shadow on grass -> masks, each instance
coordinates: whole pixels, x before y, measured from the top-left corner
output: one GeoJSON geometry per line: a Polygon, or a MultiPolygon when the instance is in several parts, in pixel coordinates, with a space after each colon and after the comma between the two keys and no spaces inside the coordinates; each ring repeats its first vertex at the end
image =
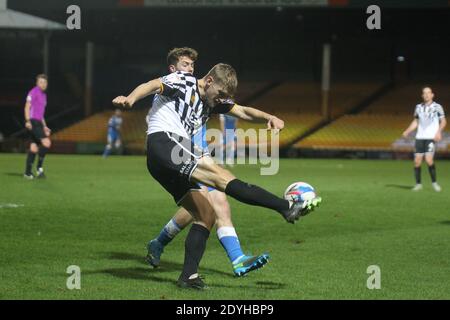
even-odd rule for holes
{"type": "Polygon", "coordinates": [[[438,223],[450,226],[450,220],[443,220],[445,221],[441,221],[438,223]]]}
{"type": "Polygon", "coordinates": [[[412,188],[411,186],[407,185],[390,184],[385,185],[386,187],[393,188],[408,190],[411,190],[412,188]]]}
{"type": "MultiPolygon", "coordinates": [[[[130,268],[112,268],[90,271],[84,271],[83,274],[87,275],[104,274],[113,276],[119,278],[125,279],[144,280],[167,284],[176,285],[177,281],[175,279],[154,275],[155,271],[149,268],[137,267],[132,267],[130,268]]],[[[218,288],[227,288],[236,289],[240,288],[249,289],[266,289],[275,290],[284,288],[286,284],[268,281],[258,281],[254,284],[245,284],[243,279],[236,279],[236,285],[230,285],[214,283],[211,287],[218,288]]]]}
{"type": "Polygon", "coordinates": [[[85,275],[104,274],[110,275],[119,278],[127,279],[144,280],[149,280],[157,282],[163,282],[171,284],[176,284],[176,280],[169,278],[162,277],[156,276],[152,274],[152,270],[148,268],[138,267],[133,267],[131,268],[111,268],[99,270],[89,271],[85,271],[83,272],[85,275]]]}
{"type": "MultiPolygon", "coordinates": [[[[144,256],[136,254],[124,252],[107,252],[106,254],[109,259],[114,260],[122,260],[135,261],[141,264],[148,265],[147,272],[154,272],[156,273],[178,271],[181,272],[182,268],[183,268],[183,264],[171,261],[163,260],[161,261],[161,265],[157,268],[153,268],[149,266],[145,260],[144,256]]],[[[217,274],[228,277],[235,278],[230,272],[225,272],[217,269],[200,267],[201,272],[206,274],[210,274],[212,273],[217,274]]]]}
{"type": "Polygon", "coordinates": [[[7,172],[3,174],[5,175],[15,177],[23,177],[23,173],[11,172],[7,172]]]}
{"type": "Polygon", "coordinates": [[[267,289],[271,290],[282,289],[286,287],[286,285],[287,284],[283,283],[268,281],[257,281],[256,284],[262,289],[267,289]]]}

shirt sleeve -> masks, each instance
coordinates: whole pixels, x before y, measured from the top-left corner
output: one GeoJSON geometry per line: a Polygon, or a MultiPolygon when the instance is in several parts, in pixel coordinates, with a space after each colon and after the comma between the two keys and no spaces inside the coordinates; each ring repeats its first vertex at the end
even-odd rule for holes
{"type": "Polygon", "coordinates": [[[31,102],[33,97],[32,98],[33,94],[32,91],[30,91],[27,96],[26,98],[26,102],[31,102]]]}
{"type": "Polygon", "coordinates": [[[170,97],[174,97],[178,96],[181,97],[186,94],[186,78],[184,73],[180,72],[175,72],[161,78],[162,85],[160,94],[166,96],[170,97]]]}
{"type": "Polygon", "coordinates": [[[418,106],[416,106],[415,109],[414,114],[414,118],[417,119],[419,118],[418,111],[418,106]]]}
{"type": "Polygon", "coordinates": [[[214,114],[223,114],[227,113],[231,111],[235,105],[235,102],[229,99],[223,101],[219,104],[213,108],[211,113],[214,114]]]}
{"type": "Polygon", "coordinates": [[[437,109],[437,111],[439,119],[445,118],[445,113],[443,108],[440,104],[437,109]]]}

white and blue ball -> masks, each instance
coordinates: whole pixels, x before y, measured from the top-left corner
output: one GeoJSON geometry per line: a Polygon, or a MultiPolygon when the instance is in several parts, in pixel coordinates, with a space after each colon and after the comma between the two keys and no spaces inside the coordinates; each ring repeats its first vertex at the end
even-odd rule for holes
{"type": "Polygon", "coordinates": [[[287,188],[284,193],[284,198],[287,200],[291,202],[300,202],[313,199],[316,197],[316,193],[314,188],[309,184],[304,182],[296,182],[287,187],[287,188]]]}

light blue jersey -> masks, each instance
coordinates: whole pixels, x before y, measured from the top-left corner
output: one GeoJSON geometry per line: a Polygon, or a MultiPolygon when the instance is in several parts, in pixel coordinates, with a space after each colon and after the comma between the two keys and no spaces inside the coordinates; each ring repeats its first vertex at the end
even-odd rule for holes
{"type": "MultiPolygon", "coordinates": [[[[192,140],[193,144],[199,147],[206,152],[208,152],[208,146],[206,136],[206,129],[207,131],[206,125],[203,125],[199,131],[192,137],[192,140]]],[[[208,192],[210,192],[217,189],[215,189],[213,188],[208,186],[208,192]]],[[[200,187],[204,185],[199,183],[200,187]]]]}
{"type": "Polygon", "coordinates": [[[110,139],[112,141],[116,140],[120,138],[120,130],[122,123],[122,118],[119,116],[114,115],[109,119],[108,124],[108,139],[110,139]]]}
{"type": "Polygon", "coordinates": [[[206,125],[203,125],[199,131],[192,137],[192,140],[194,144],[204,150],[208,148],[208,146],[206,136],[206,125]]]}
{"type": "Polygon", "coordinates": [[[235,133],[237,121],[237,119],[233,116],[226,114],[221,114],[220,116],[221,118],[224,122],[224,129],[225,131],[223,137],[224,140],[223,143],[226,144],[235,140],[236,138],[235,133]]]}

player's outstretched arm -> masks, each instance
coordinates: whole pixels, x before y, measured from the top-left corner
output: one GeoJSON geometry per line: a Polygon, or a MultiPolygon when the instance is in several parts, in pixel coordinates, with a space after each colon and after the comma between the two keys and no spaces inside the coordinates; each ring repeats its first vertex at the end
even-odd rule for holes
{"type": "Polygon", "coordinates": [[[144,98],[149,95],[161,92],[162,88],[162,81],[158,78],[142,84],[137,87],[127,96],[119,96],[112,100],[114,105],[118,107],[122,107],[131,108],[134,104],[136,102],[144,98]]]}
{"type": "Polygon", "coordinates": [[[267,128],[269,129],[282,130],[284,127],[284,121],[280,119],[275,116],[252,107],[237,105],[239,104],[235,104],[233,108],[231,109],[230,113],[236,117],[243,120],[251,122],[260,123],[267,122],[267,128]]]}
{"type": "Polygon", "coordinates": [[[417,129],[418,125],[418,123],[417,119],[414,119],[408,127],[403,133],[402,135],[406,138],[410,133],[416,129],[417,129]]]}

